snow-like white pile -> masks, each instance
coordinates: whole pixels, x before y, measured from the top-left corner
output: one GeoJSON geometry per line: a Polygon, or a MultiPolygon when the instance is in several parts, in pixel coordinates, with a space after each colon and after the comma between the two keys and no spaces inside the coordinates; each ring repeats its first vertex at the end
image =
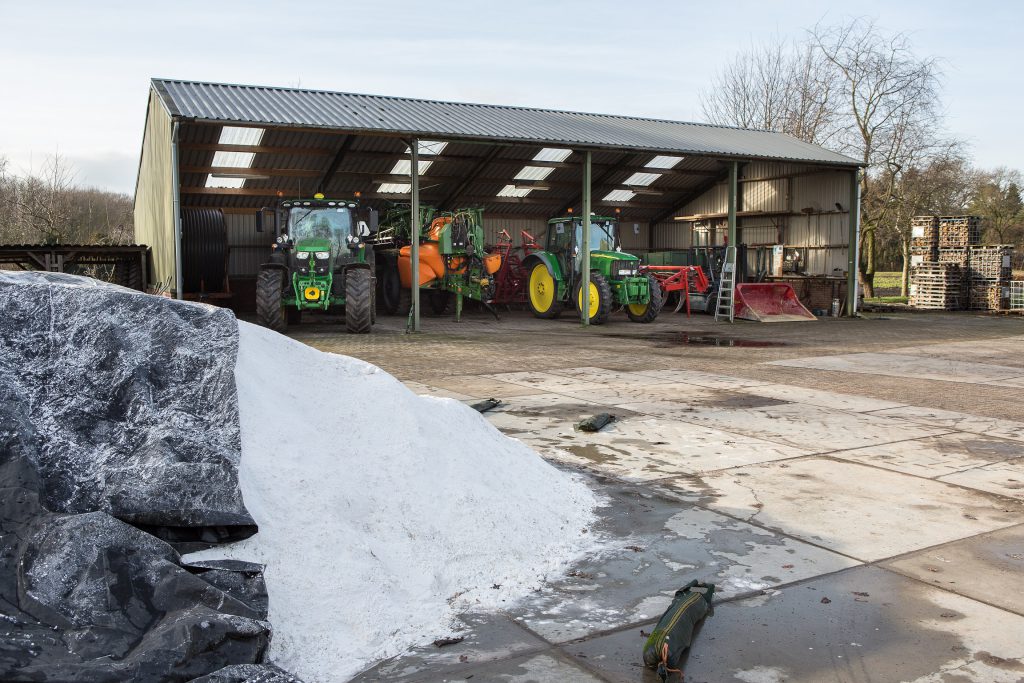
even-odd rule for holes
{"type": "Polygon", "coordinates": [[[505,607],[589,549],[593,535],[584,531],[593,521],[596,498],[581,480],[551,467],[528,447],[501,434],[472,409],[454,400],[417,396],[381,369],[353,358],[325,353],[256,326],[240,322],[240,342],[236,371],[242,438],[240,482],[245,504],[259,526],[259,534],[231,547],[193,554],[190,558],[228,557],[263,563],[270,600],[269,618],[274,630],[270,658],[309,683],[344,680],[379,660],[450,633],[451,617],[460,610],[505,607]]]}

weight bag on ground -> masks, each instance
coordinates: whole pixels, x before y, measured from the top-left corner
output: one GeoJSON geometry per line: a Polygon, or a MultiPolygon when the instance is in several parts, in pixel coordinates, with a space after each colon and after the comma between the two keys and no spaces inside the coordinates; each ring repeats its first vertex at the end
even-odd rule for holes
{"type": "Polygon", "coordinates": [[[667,680],[669,673],[681,673],[680,664],[685,653],[690,647],[695,627],[711,610],[712,597],[715,589],[714,585],[693,580],[675,593],[671,606],[663,615],[645,643],[643,657],[645,665],[652,670],[656,670],[662,681],[667,680]]]}

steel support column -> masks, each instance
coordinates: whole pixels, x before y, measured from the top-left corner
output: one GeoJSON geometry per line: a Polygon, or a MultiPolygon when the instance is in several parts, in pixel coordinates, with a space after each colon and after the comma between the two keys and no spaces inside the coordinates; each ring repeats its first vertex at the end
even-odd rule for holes
{"type": "Polygon", "coordinates": [[[182,252],[182,224],[181,220],[180,191],[179,152],[178,144],[179,130],[179,121],[173,121],[171,148],[172,182],[173,240],[175,264],[175,295],[177,299],[183,299],[183,275],[182,252]]]}
{"type": "Polygon", "coordinates": [[[585,151],[583,157],[582,202],[582,219],[581,269],[581,289],[582,293],[581,316],[581,321],[584,326],[589,326],[590,290],[590,260],[591,192],[592,155],[591,151],[585,151]]]}
{"type": "Polygon", "coordinates": [[[855,316],[857,312],[857,293],[859,261],[860,206],[860,170],[850,172],[850,183],[849,216],[847,288],[846,315],[855,316]]]}
{"type": "Polygon", "coordinates": [[[419,155],[418,144],[418,139],[413,138],[410,145],[411,157],[410,171],[411,201],[410,229],[411,239],[411,272],[412,332],[420,332],[420,297],[419,278],[420,270],[419,251],[420,245],[419,241],[420,233],[419,217],[420,209],[418,162],[419,155]]]}
{"type": "Polygon", "coordinates": [[[738,161],[731,161],[729,170],[728,191],[728,246],[737,246],[737,205],[738,183],[738,161]]]}

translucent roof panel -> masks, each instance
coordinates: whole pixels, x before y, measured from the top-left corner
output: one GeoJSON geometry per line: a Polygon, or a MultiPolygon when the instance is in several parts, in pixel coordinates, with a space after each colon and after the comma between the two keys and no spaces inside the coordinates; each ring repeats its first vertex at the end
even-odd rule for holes
{"type": "Polygon", "coordinates": [[[228,188],[237,189],[243,187],[245,180],[244,178],[235,178],[215,177],[211,174],[207,176],[205,187],[210,188],[228,188]]]}
{"type": "Polygon", "coordinates": [[[533,157],[533,160],[537,161],[556,162],[561,162],[571,155],[572,151],[571,149],[556,148],[542,148],[538,154],[533,157]]]}
{"type": "Polygon", "coordinates": [[[661,177],[661,174],[653,173],[642,173],[638,172],[633,174],[623,182],[624,185],[635,186],[648,186],[656,180],[661,177]]]}
{"type": "Polygon", "coordinates": [[[496,196],[503,197],[527,197],[532,190],[529,188],[518,188],[514,185],[506,185],[498,192],[496,196]]]}
{"type": "MultiPolygon", "coordinates": [[[[422,155],[440,155],[441,153],[448,143],[443,141],[425,141],[421,140],[418,144],[419,153],[422,155]]],[[[407,147],[407,153],[411,150],[407,147]]]]}
{"type": "Polygon", "coordinates": [[[224,144],[256,146],[260,144],[264,132],[264,128],[228,126],[223,126],[221,132],[219,139],[219,143],[224,144]]]}
{"type": "Polygon", "coordinates": [[[604,197],[604,201],[630,201],[635,195],[633,191],[617,189],[610,192],[604,197]]]}
{"type": "Polygon", "coordinates": [[[645,164],[645,167],[651,168],[670,169],[675,167],[685,157],[677,156],[658,155],[645,164]]]}
{"type": "MultiPolygon", "coordinates": [[[[391,172],[392,175],[411,175],[411,160],[406,160],[405,159],[397,161],[391,172]]],[[[432,164],[434,162],[429,160],[425,161],[420,160],[418,164],[418,175],[424,175],[432,164]]]]}
{"type": "Polygon", "coordinates": [[[250,168],[254,159],[254,153],[238,152],[216,151],[213,157],[212,166],[217,167],[250,168]]]}
{"type": "Polygon", "coordinates": [[[382,193],[399,194],[407,194],[411,192],[411,184],[391,183],[384,183],[379,186],[378,191],[382,193]]]}
{"type": "MultiPolygon", "coordinates": [[[[441,153],[448,143],[443,141],[429,141],[421,140],[418,144],[419,155],[432,156],[440,155],[441,153]]],[[[405,152],[407,154],[411,153],[411,146],[407,146],[405,152]]]]}
{"type": "Polygon", "coordinates": [[[555,169],[547,167],[525,166],[513,178],[517,180],[544,180],[555,169]]]}

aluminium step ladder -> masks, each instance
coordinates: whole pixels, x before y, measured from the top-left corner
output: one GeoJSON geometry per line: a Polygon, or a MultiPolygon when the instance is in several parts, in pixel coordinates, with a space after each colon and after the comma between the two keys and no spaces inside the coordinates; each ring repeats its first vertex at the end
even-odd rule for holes
{"type": "Polygon", "coordinates": [[[731,245],[726,247],[720,278],[715,313],[716,322],[726,318],[730,323],[734,322],[735,308],[735,295],[737,248],[731,245]]]}

